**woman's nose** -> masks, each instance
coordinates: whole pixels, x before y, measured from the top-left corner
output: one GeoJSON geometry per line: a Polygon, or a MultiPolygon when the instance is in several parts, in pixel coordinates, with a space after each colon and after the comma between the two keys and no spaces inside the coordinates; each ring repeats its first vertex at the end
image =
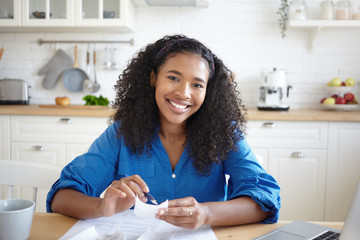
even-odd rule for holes
{"type": "Polygon", "coordinates": [[[187,99],[190,98],[191,94],[191,90],[190,85],[189,83],[181,83],[183,84],[179,84],[176,90],[176,94],[183,99],[187,99]]]}

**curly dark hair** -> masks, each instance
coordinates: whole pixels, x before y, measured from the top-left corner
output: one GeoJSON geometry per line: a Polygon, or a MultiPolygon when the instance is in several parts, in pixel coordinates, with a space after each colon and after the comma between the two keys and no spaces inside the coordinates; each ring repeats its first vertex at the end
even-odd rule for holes
{"type": "Polygon", "coordinates": [[[208,62],[210,71],[205,99],[200,109],[189,118],[186,123],[187,133],[185,145],[189,149],[189,154],[194,160],[194,166],[202,174],[208,174],[213,164],[219,164],[227,158],[229,151],[236,150],[236,142],[242,138],[241,133],[245,133],[246,115],[246,110],[240,97],[240,92],[236,90],[236,84],[229,69],[224,65],[222,61],[200,42],[182,35],[166,36],[152,44],[148,45],[137,53],[120,76],[115,86],[117,93],[112,106],[115,111],[112,121],[121,121],[118,135],[124,137],[125,143],[135,153],[141,154],[145,151],[150,154],[152,142],[159,126],[158,109],[155,98],[155,88],[150,85],[150,75],[153,70],[156,75],[160,67],[175,53],[190,53],[199,55],[208,62]]]}

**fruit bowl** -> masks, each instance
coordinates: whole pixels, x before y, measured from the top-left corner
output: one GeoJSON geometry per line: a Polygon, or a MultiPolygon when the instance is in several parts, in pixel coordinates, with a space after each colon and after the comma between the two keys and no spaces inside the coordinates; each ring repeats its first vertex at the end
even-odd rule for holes
{"type": "Polygon", "coordinates": [[[356,90],[357,86],[326,86],[326,91],[331,92],[337,92],[341,93],[350,92],[355,92],[355,88],[356,90]]]}
{"type": "Polygon", "coordinates": [[[354,111],[358,109],[359,108],[359,104],[327,104],[320,104],[322,109],[328,110],[343,111],[354,111]]]}

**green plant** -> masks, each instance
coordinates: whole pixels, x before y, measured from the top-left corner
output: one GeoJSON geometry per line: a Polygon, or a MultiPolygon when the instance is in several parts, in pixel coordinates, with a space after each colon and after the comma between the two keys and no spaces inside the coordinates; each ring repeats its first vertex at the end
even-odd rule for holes
{"type": "Polygon", "coordinates": [[[280,19],[278,20],[280,28],[281,34],[282,34],[282,38],[285,38],[286,36],[285,31],[286,33],[287,28],[288,16],[288,11],[289,7],[288,0],[281,0],[281,3],[279,8],[278,9],[277,14],[281,15],[280,16],[280,19]]]}
{"type": "Polygon", "coordinates": [[[106,98],[102,97],[102,95],[101,95],[98,97],[97,97],[93,95],[87,95],[85,96],[81,99],[87,102],[83,105],[90,105],[103,106],[107,106],[109,104],[109,100],[106,98]]]}

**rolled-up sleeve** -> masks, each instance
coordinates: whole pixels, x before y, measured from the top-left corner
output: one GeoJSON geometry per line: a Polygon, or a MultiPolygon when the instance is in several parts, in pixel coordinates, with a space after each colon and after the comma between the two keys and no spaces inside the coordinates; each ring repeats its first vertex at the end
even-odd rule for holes
{"type": "Polygon", "coordinates": [[[230,152],[228,159],[224,161],[226,171],[230,176],[228,183],[227,198],[228,200],[243,196],[250,196],[254,201],[260,205],[261,209],[265,212],[270,212],[269,217],[262,222],[265,223],[274,223],[278,221],[280,207],[281,203],[280,198],[280,188],[276,181],[272,176],[268,174],[258,162],[255,155],[250,148],[246,140],[244,138],[238,142],[238,150],[230,152]]]}
{"type": "Polygon", "coordinates": [[[115,123],[108,127],[91,145],[88,152],[77,157],[65,167],[62,171],[59,179],[54,183],[47,196],[46,204],[48,212],[51,212],[51,203],[56,192],[62,189],[73,189],[92,197],[99,197],[100,195],[109,185],[116,178],[118,165],[118,158],[120,147],[120,139],[116,136],[118,127],[118,123],[115,123]]]}

